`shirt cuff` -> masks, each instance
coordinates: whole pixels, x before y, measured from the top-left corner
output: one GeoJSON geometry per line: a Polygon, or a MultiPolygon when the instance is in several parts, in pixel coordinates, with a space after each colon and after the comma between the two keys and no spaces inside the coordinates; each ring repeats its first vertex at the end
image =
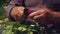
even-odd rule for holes
{"type": "Polygon", "coordinates": [[[14,7],[12,7],[9,13],[9,14],[8,18],[12,21],[17,21],[11,16],[11,12],[14,7]]]}

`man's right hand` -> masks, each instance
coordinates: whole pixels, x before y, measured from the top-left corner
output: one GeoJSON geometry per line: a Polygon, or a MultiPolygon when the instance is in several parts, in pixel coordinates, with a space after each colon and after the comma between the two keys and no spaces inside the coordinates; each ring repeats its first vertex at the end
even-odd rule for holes
{"type": "Polygon", "coordinates": [[[25,8],[21,6],[17,7],[14,7],[11,13],[11,15],[15,20],[20,22],[24,20],[22,16],[23,16],[24,10],[25,8]]]}

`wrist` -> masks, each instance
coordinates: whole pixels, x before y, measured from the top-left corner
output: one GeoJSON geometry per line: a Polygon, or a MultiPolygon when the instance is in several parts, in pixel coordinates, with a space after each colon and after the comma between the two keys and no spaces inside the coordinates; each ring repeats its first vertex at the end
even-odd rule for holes
{"type": "Polygon", "coordinates": [[[11,15],[12,9],[15,7],[12,7],[9,13],[8,17],[11,21],[15,21],[15,20],[11,15]]]}
{"type": "Polygon", "coordinates": [[[23,14],[24,21],[22,22],[26,22],[25,21],[28,17],[29,14],[33,12],[32,11],[26,8],[24,10],[24,14],[23,12],[24,16],[23,14]]]}

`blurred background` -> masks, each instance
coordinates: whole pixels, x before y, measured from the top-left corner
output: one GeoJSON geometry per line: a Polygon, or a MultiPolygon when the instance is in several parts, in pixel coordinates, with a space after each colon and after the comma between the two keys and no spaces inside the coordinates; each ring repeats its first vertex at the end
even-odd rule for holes
{"type": "Polygon", "coordinates": [[[0,0],[0,20],[4,19],[5,17],[6,19],[6,16],[4,8],[6,7],[10,0],[0,0]]]}
{"type": "Polygon", "coordinates": [[[9,2],[9,0],[0,0],[0,34],[2,34],[2,26],[1,28],[2,24],[1,24],[6,17],[6,14],[4,9],[7,5],[9,2]]]}
{"type": "Polygon", "coordinates": [[[54,30],[53,31],[51,29],[45,29],[45,27],[43,27],[40,24],[37,24],[37,23],[33,23],[34,21],[32,20],[32,22],[31,23],[28,23],[27,22],[23,24],[20,24],[19,22],[12,22],[12,21],[8,20],[8,18],[6,17],[6,12],[5,11],[6,6],[8,5],[9,2],[10,2],[10,0],[0,0],[0,34],[20,34],[21,33],[21,34],[45,34],[46,33],[46,34],[52,34],[57,31],[54,30]],[[14,31],[12,32],[12,30],[14,31]],[[13,28],[15,28],[13,29],[13,28]],[[48,30],[46,31],[46,30],[48,30]],[[47,32],[48,31],[48,32],[47,32]]]}

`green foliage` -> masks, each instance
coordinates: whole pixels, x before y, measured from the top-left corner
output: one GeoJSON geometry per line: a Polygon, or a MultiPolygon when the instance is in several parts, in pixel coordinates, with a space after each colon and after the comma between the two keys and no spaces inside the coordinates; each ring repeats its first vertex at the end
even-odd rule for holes
{"type": "Polygon", "coordinates": [[[3,20],[2,25],[3,30],[2,34],[14,34],[12,31],[13,23],[11,21],[7,20],[3,20]]]}
{"type": "MultiPolygon", "coordinates": [[[[45,28],[42,28],[39,24],[32,21],[32,23],[30,25],[26,24],[28,25],[24,24],[27,23],[27,22],[23,22],[25,23],[23,24],[18,22],[12,22],[8,20],[8,21],[3,20],[4,22],[2,24],[3,31],[2,34],[36,34],[34,33],[39,34],[43,34],[45,32],[44,29],[45,28]],[[34,23],[36,24],[33,24],[34,23]]],[[[28,22],[28,24],[29,23],[31,22],[28,22]]]]}
{"type": "Polygon", "coordinates": [[[5,4],[3,3],[7,3],[11,0],[0,0],[0,5],[5,4]]]}
{"type": "Polygon", "coordinates": [[[4,3],[2,6],[1,4],[0,11],[0,19],[2,19],[6,18],[6,16],[4,8],[4,3]]]}
{"type": "Polygon", "coordinates": [[[8,4],[9,0],[1,0],[0,3],[0,19],[2,19],[6,18],[5,10],[4,10],[6,5],[8,4]]]}

